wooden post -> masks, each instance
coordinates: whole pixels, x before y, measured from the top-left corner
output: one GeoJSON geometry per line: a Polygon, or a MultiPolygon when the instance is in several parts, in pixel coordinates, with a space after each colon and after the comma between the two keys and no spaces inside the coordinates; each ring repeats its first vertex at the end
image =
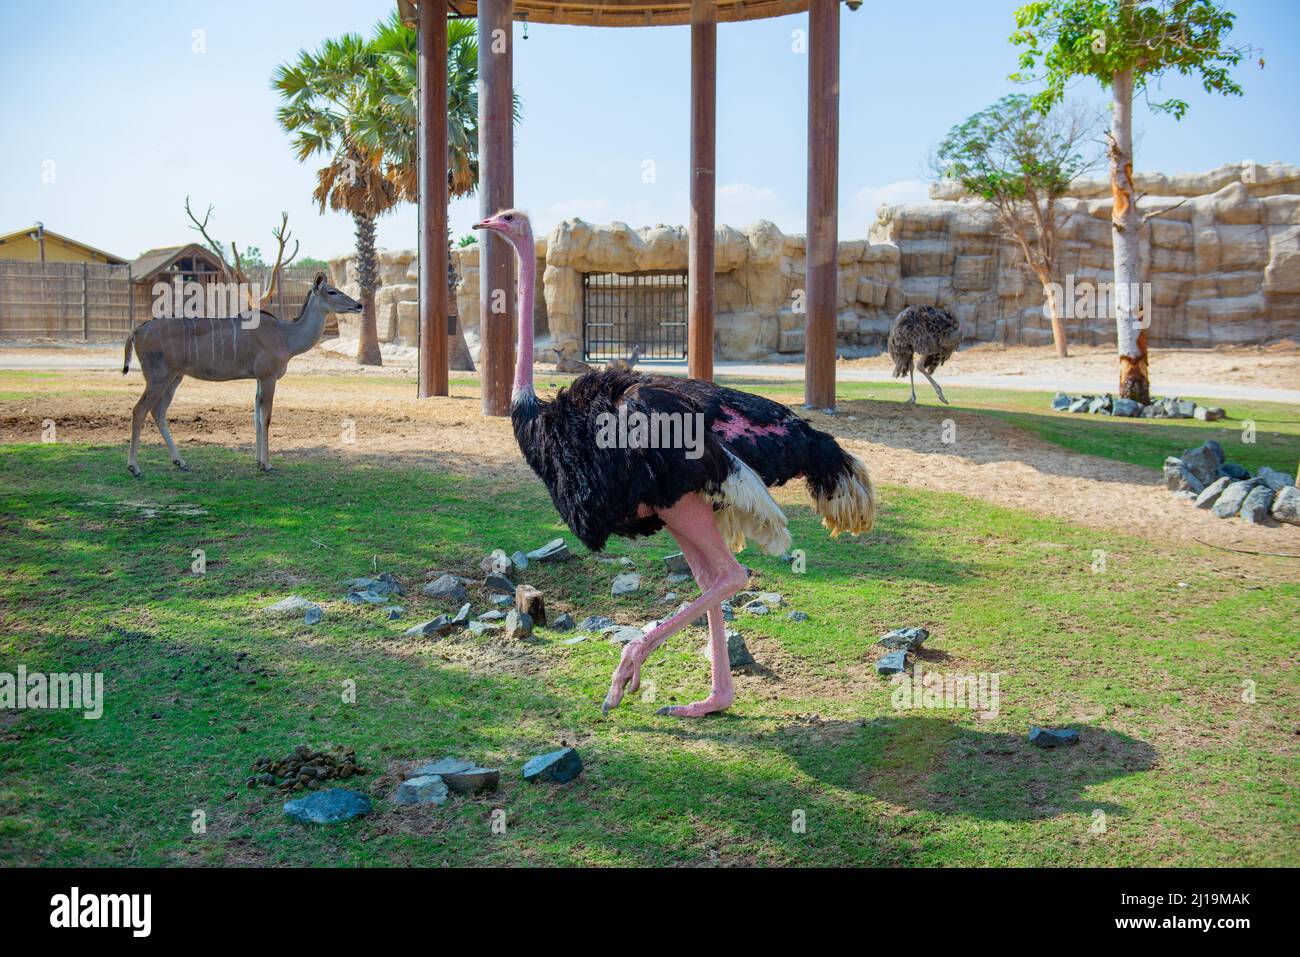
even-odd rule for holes
{"type": "Polygon", "coordinates": [[[83,262],[82,267],[82,336],[83,341],[88,341],[89,337],[89,307],[88,284],[88,264],[83,262]]]}
{"type": "Polygon", "coordinates": [[[837,223],[839,49],[839,0],[810,0],[809,21],[807,229],[807,268],[805,352],[805,403],[818,409],[835,407],[835,370],[838,238],[837,223]]]}
{"type": "Polygon", "coordinates": [[[713,0],[691,0],[691,88],[690,205],[688,271],[688,374],[693,378],[712,381],[713,377],[714,323],[716,151],[716,4],[713,0]]]}
{"type": "MultiPolygon", "coordinates": [[[[478,119],[480,146],[480,212],[484,218],[513,205],[512,26],[513,0],[480,0],[477,7],[479,84],[478,119]]],[[[485,231],[480,237],[481,406],[483,415],[502,416],[509,414],[514,358],[514,250],[504,238],[485,231]]]]}
{"type": "Polygon", "coordinates": [[[449,195],[448,178],[447,0],[420,0],[418,28],[419,57],[418,62],[419,105],[418,133],[419,219],[419,267],[418,398],[449,395],[448,368],[448,295],[446,277],[448,254],[447,211],[449,195]]]}

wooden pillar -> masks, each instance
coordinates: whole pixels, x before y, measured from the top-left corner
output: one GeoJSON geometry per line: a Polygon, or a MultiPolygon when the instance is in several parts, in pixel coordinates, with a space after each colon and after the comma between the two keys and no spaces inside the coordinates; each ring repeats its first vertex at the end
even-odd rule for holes
{"type": "Polygon", "coordinates": [[[838,173],[839,0],[811,0],[809,17],[807,229],[807,268],[805,354],[805,403],[816,408],[834,408],[835,402],[836,318],[838,241],[837,230],[838,173]]]}
{"type": "Polygon", "coordinates": [[[448,396],[448,290],[446,281],[448,252],[448,173],[447,0],[420,0],[418,11],[418,73],[419,95],[418,139],[419,213],[419,262],[418,397],[448,396]]]}
{"type": "MultiPolygon", "coordinates": [[[[478,109],[480,180],[479,186],[480,212],[484,218],[513,205],[512,72],[512,26],[513,0],[479,0],[477,9],[479,86],[478,109]]],[[[513,279],[515,260],[514,250],[506,240],[486,230],[480,236],[480,256],[481,410],[485,416],[508,416],[513,377],[515,296],[513,279]]]]}
{"type": "Polygon", "coordinates": [[[713,380],[715,246],[716,146],[716,3],[712,0],[691,0],[691,88],[690,207],[688,269],[689,301],[688,324],[688,367],[690,378],[713,380]]]}

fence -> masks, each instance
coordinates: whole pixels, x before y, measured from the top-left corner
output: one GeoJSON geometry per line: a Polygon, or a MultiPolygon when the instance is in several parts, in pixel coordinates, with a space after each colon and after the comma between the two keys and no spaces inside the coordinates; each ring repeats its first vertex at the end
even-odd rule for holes
{"type": "MultiPolygon", "coordinates": [[[[135,280],[129,265],[115,266],[85,263],[47,263],[0,260],[0,339],[54,339],[91,341],[121,339],[140,323],[152,317],[153,297],[150,285],[135,280]]],[[[269,310],[278,317],[291,319],[296,317],[318,271],[312,266],[289,266],[282,271],[281,281],[269,310]]],[[[248,270],[248,280],[267,286],[270,270],[248,270]]],[[[155,278],[165,282],[165,273],[155,278]]]]}
{"type": "Polygon", "coordinates": [[[635,347],[640,347],[640,358],[679,360],[686,358],[687,342],[687,274],[683,272],[656,271],[632,274],[610,273],[583,273],[583,312],[584,358],[588,360],[604,360],[629,357],[635,347]]]}

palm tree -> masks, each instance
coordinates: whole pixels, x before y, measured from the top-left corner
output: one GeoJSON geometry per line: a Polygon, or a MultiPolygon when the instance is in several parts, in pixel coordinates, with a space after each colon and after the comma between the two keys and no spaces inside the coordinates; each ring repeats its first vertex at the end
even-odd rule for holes
{"type": "Polygon", "coordinates": [[[317,173],[317,184],[313,194],[322,211],[327,207],[352,214],[356,228],[358,273],[363,309],[357,358],[359,364],[381,365],[373,297],[378,275],[375,246],[375,219],[398,203],[400,194],[393,165],[365,132],[381,109],[386,90],[379,79],[383,62],[370,43],[357,34],[349,34],[325,41],[316,52],[301,51],[296,62],[277,67],[271,85],[284,99],[276,117],[284,130],[293,135],[293,146],[301,163],[320,153],[329,160],[317,173]]]}

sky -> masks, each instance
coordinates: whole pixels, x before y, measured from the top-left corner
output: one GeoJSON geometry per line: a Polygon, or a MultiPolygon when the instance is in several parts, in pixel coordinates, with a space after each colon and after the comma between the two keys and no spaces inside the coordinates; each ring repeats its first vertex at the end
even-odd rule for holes
{"type": "MultiPolygon", "coordinates": [[[[370,29],[392,9],[391,0],[0,0],[0,110],[7,135],[0,153],[0,234],[42,220],[47,228],[130,259],[149,248],[197,240],[182,209],[187,195],[198,211],[212,205],[215,238],[269,250],[281,210],[305,256],[331,258],[354,248],[353,224],[346,215],[317,209],[311,198],[315,167],[298,163],[274,117],[278,99],[268,83],[274,67],[328,37],[370,29]]],[[[642,225],[685,223],[688,209],[689,27],[584,28],[530,24],[526,41],[515,24],[515,80],[524,115],[516,130],[516,203],[531,213],[538,235],[569,216],[642,225]]],[[[866,0],[859,10],[841,12],[840,237],[865,238],[880,203],[924,201],[928,182],[928,156],[950,127],[1009,92],[1035,90],[1008,81],[1017,53],[1007,42],[1019,0],[866,0]]],[[[763,217],[788,232],[804,231],[807,59],[794,40],[808,19],[805,14],[718,27],[717,219],[741,227],[763,217]]],[[[1245,99],[1211,97],[1185,77],[1166,80],[1159,92],[1191,103],[1183,121],[1137,109],[1137,168],[1188,173],[1248,159],[1300,163],[1300,0],[1227,0],[1238,16],[1234,39],[1261,48],[1267,68],[1244,62],[1236,71],[1245,99]]],[[[417,216],[408,204],[378,222],[380,246],[415,247],[417,216]]],[[[459,237],[479,218],[477,195],[451,204],[451,230],[459,237]]],[[[1106,98],[1095,82],[1084,81],[1071,94],[1101,107],[1106,98]]]]}

